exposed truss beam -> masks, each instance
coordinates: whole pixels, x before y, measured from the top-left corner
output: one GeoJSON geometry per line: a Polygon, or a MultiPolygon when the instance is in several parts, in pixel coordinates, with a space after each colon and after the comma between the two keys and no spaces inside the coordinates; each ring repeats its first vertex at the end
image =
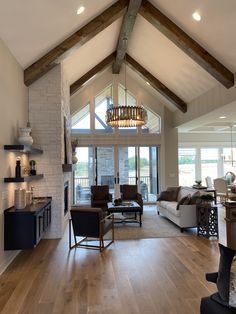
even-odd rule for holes
{"type": "Polygon", "coordinates": [[[80,78],[70,86],[70,94],[72,95],[78,91],[83,85],[85,83],[95,75],[103,70],[108,66],[115,60],[116,52],[114,52],[111,54],[94,67],[80,78]]]}
{"type": "Polygon", "coordinates": [[[217,80],[227,88],[233,87],[234,83],[234,75],[222,64],[211,55],[202,47],[174,23],[147,0],[143,0],[140,8],[139,13],[161,32],[167,37],[183,51],[203,68],[217,80]]]}
{"type": "Polygon", "coordinates": [[[28,86],[46,73],[51,69],[58,63],[64,59],[73,48],[77,48],[81,46],[107,27],[124,14],[124,10],[128,4],[128,0],[119,0],[111,6],[102,13],[87,24],[50,51],[30,66],[24,71],[24,83],[28,86]]]}
{"type": "Polygon", "coordinates": [[[121,66],[124,60],[125,54],[126,54],[127,44],[133,29],[138,12],[141,4],[142,0],[130,0],[128,8],[126,13],[123,19],[123,23],[122,24],[118,41],[117,49],[117,53],[115,62],[113,65],[113,74],[117,74],[120,72],[121,66]],[[124,40],[126,40],[126,44],[124,44],[124,40]]]}
{"type": "Polygon", "coordinates": [[[129,66],[142,77],[145,81],[149,82],[151,86],[155,89],[167,99],[172,103],[180,110],[184,113],[187,112],[187,104],[174,93],[169,89],[155,77],[130,56],[127,53],[126,57],[126,61],[129,66]]]}

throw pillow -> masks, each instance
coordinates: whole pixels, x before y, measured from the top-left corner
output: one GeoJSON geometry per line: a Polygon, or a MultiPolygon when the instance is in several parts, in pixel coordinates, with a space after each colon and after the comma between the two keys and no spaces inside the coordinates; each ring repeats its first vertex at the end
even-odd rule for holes
{"type": "Polygon", "coordinates": [[[158,199],[156,200],[158,201],[162,201],[160,200],[167,201],[175,201],[175,194],[174,196],[172,191],[162,191],[158,199]]]}
{"type": "Polygon", "coordinates": [[[179,210],[179,206],[182,205],[188,205],[190,203],[191,195],[189,194],[190,195],[185,196],[180,200],[179,201],[177,205],[176,211],[177,210],[179,210]]]}
{"type": "Polygon", "coordinates": [[[179,186],[175,186],[177,187],[167,187],[167,191],[171,191],[173,194],[173,200],[171,201],[177,201],[178,195],[179,192],[181,187],[179,186]]]}
{"type": "Polygon", "coordinates": [[[235,299],[234,301],[235,295],[235,276],[236,274],[231,273],[231,268],[233,259],[236,253],[236,251],[224,246],[221,244],[219,244],[220,256],[219,270],[218,271],[217,284],[218,292],[219,296],[223,302],[232,305],[228,303],[236,304],[235,299]]]}
{"type": "Polygon", "coordinates": [[[193,205],[197,204],[201,202],[200,196],[200,192],[198,191],[193,194],[191,196],[189,204],[192,205],[193,205]]]}

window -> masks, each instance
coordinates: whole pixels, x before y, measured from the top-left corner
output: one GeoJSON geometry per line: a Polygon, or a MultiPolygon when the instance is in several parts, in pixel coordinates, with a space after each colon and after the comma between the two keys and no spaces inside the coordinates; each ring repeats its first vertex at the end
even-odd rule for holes
{"type": "Polygon", "coordinates": [[[73,115],[71,119],[72,129],[72,133],[76,132],[77,133],[90,133],[90,110],[89,112],[90,107],[89,104],[87,104],[79,111],[73,115]]]}
{"type": "Polygon", "coordinates": [[[202,185],[206,185],[205,178],[208,176],[214,179],[218,177],[218,149],[216,148],[201,148],[201,175],[202,185]]]}
{"type": "MultiPolygon", "coordinates": [[[[72,133],[77,134],[87,134],[91,133],[100,134],[115,134],[115,130],[106,124],[106,113],[107,109],[113,106],[113,85],[106,86],[107,87],[94,97],[94,107],[91,103],[87,103],[76,112],[71,116],[72,133]]],[[[141,128],[140,127],[124,128],[119,128],[118,132],[121,134],[127,134],[140,135],[140,132],[144,134],[160,134],[161,130],[161,117],[145,107],[147,111],[147,124],[141,128]]],[[[119,84],[118,87],[118,105],[125,105],[125,88],[119,84]]],[[[137,106],[138,103],[137,100],[131,92],[127,90],[127,103],[131,106],[137,106]]]]}
{"type": "Polygon", "coordinates": [[[236,148],[232,148],[234,149],[231,151],[231,148],[223,148],[223,173],[225,174],[230,171],[236,172],[235,170],[236,160],[236,148]],[[233,168],[232,163],[232,157],[234,162],[233,161],[234,167],[234,169],[231,168],[233,168]],[[234,155],[232,156],[232,151],[234,155]]]}
{"type": "Polygon", "coordinates": [[[160,121],[161,121],[160,117],[156,114],[155,114],[146,108],[147,112],[147,123],[146,125],[142,127],[142,133],[156,134],[160,134],[160,126],[161,128],[160,121]]]}
{"type": "Polygon", "coordinates": [[[106,123],[106,110],[108,109],[112,102],[112,86],[110,85],[98,95],[95,98],[95,129],[97,133],[112,133],[113,129],[109,126],[106,123]]]}
{"type": "MultiPolygon", "coordinates": [[[[118,90],[118,104],[119,106],[123,106],[127,104],[127,106],[136,106],[137,104],[136,98],[127,90],[127,103],[125,97],[126,97],[125,92],[125,87],[124,87],[120,84],[119,83],[118,90]]],[[[135,127],[132,127],[128,128],[119,128],[120,133],[137,133],[137,128],[135,127]]]]}
{"type": "Polygon", "coordinates": [[[194,184],[195,178],[196,157],[196,149],[194,148],[180,148],[179,151],[179,185],[184,186],[191,186],[194,184]]]}

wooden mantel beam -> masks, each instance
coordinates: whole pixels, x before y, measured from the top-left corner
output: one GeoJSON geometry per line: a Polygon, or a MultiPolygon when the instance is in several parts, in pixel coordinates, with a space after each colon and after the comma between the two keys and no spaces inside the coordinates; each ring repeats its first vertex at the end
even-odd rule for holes
{"type": "Polygon", "coordinates": [[[119,0],[83,27],[77,31],[54,48],[30,66],[24,71],[24,83],[28,86],[34,82],[46,73],[60,62],[70,53],[73,48],[77,48],[81,46],[91,39],[96,35],[107,27],[124,14],[124,11],[128,4],[128,0],[119,0]]]}
{"type": "Polygon", "coordinates": [[[169,89],[155,77],[130,56],[127,53],[126,57],[126,61],[129,66],[136,72],[155,89],[162,95],[172,103],[180,110],[184,113],[187,112],[187,104],[174,93],[169,89]]]}
{"type": "Polygon", "coordinates": [[[233,87],[234,83],[234,74],[230,71],[188,35],[180,28],[154,6],[147,0],[143,0],[139,10],[139,14],[143,16],[147,20],[162,33],[175,44],[183,51],[203,68],[217,80],[227,88],[233,87]]]}
{"type": "Polygon", "coordinates": [[[78,91],[83,85],[85,83],[94,76],[98,73],[105,69],[110,64],[115,60],[116,52],[114,52],[111,54],[94,67],[89,71],[81,77],[70,86],[70,95],[72,95],[78,91]]]}
{"type": "Polygon", "coordinates": [[[131,35],[135,22],[138,13],[142,0],[130,0],[128,8],[126,13],[123,19],[123,23],[122,24],[118,41],[116,59],[113,65],[113,74],[119,74],[120,72],[121,66],[124,60],[125,55],[126,53],[128,41],[131,35]]]}

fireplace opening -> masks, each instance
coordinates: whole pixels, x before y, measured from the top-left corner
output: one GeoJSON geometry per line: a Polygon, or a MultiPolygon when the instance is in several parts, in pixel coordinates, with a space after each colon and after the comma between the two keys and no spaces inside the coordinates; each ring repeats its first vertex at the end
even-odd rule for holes
{"type": "Polygon", "coordinates": [[[69,181],[66,181],[64,184],[64,215],[66,215],[68,211],[68,209],[69,201],[68,203],[69,197],[69,181]]]}

